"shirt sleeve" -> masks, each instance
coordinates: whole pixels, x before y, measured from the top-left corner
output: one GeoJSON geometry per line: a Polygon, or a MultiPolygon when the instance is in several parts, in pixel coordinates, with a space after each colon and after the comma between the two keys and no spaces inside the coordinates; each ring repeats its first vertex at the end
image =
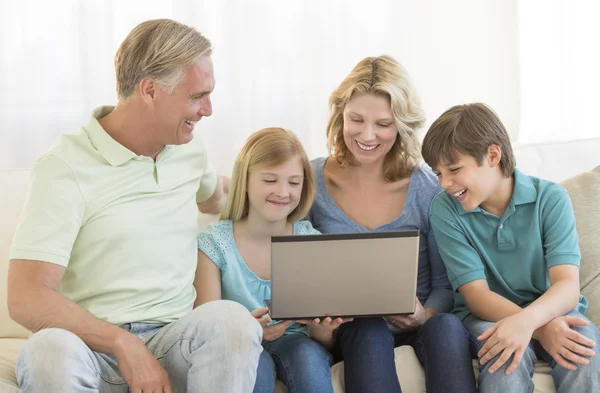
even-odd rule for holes
{"type": "Polygon", "coordinates": [[[196,202],[199,203],[206,201],[213,195],[216,189],[218,176],[216,171],[209,161],[208,154],[206,147],[199,134],[194,137],[199,139],[199,143],[201,147],[201,164],[200,162],[202,173],[200,179],[199,188],[196,195],[196,202]]]}
{"type": "Polygon", "coordinates": [[[10,253],[10,259],[36,260],[56,264],[64,267],[68,266],[72,249],[84,220],[86,204],[74,174],[70,167],[62,160],[51,154],[46,154],[36,161],[30,175],[30,182],[25,204],[20,216],[10,253]]]}
{"type": "Polygon", "coordinates": [[[307,220],[302,220],[304,221],[299,221],[297,224],[297,235],[320,235],[321,233],[312,226],[311,222],[307,220]]]}
{"type": "Polygon", "coordinates": [[[548,268],[559,265],[569,264],[579,266],[581,257],[580,252],[578,235],[576,229],[576,221],[571,201],[567,191],[559,185],[554,185],[554,189],[549,198],[542,211],[542,224],[544,251],[547,267],[548,268]]]}
{"type": "Polygon", "coordinates": [[[453,217],[452,207],[449,201],[443,201],[443,194],[441,194],[433,200],[430,216],[430,222],[437,241],[438,249],[447,271],[448,277],[453,288],[456,292],[459,287],[470,282],[481,279],[486,279],[484,264],[479,254],[469,241],[465,230],[459,222],[458,217],[453,217]]]}
{"type": "Polygon", "coordinates": [[[452,288],[448,278],[447,272],[438,249],[437,242],[433,230],[430,228],[427,238],[427,244],[428,256],[431,272],[431,289],[423,308],[434,308],[438,313],[449,312],[453,309],[454,303],[452,288]]]}
{"type": "Polygon", "coordinates": [[[227,266],[223,251],[217,238],[218,234],[216,229],[219,223],[209,225],[205,230],[204,230],[198,234],[197,241],[198,249],[205,253],[208,258],[212,260],[221,272],[223,274],[225,271],[227,266]]]}

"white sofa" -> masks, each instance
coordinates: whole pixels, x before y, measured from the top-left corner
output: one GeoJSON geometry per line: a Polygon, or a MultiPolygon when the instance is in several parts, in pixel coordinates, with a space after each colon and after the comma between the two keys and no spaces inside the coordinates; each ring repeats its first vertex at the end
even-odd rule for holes
{"type": "MultiPolygon", "coordinates": [[[[600,248],[596,239],[600,233],[600,166],[593,172],[582,173],[590,170],[600,164],[600,160],[595,153],[600,150],[600,139],[562,144],[537,145],[518,148],[515,153],[520,167],[526,173],[545,177],[559,182],[581,173],[583,174],[563,182],[571,194],[576,212],[582,252],[581,286],[591,305],[587,315],[597,324],[600,323],[600,248]]],[[[18,393],[14,371],[14,365],[19,351],[30,333],[9,318],[6,305],[6,279],[9,250],[17,220],[27,191],[28,177],[28,170],[0,171],[0,393],[18,393]]],[[[396,364],[404,393],[425,393],[424,374],[411,347],[404,346],[396,349],[396,364]]],[[[535,381],[535,393],[555,393],[549,367],[541,363],[536,366],[535,381]]],[[[344,393],[343,372],[343,362],[332,367],[332,376],[335,393],[344,393]]],[[[201,216],[198,223],[201,227],[215,218],[201,216]]],[[[277,392],[285,392],[285,388],[280,384],[277,392]]]]}

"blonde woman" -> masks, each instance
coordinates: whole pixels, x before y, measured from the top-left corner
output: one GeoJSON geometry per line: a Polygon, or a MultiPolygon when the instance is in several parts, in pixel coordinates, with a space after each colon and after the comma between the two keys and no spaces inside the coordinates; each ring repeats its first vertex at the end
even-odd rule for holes
{"type": "Polygon", "coordinates": [[[417,131],[424,124],[424,113],[406,70],[390,56],[366,58],[359,62],[330,97],[330,115],[327,131],[330,156],[313,160],[313,168],[316,176],[317,192],[310,216],[314,227],[324,233],[339,233],[419,229],[421,237],[415,314],[408,316],[357,319],[341,326],[337,331],[335,353],[345,361],[345,384],[347,393],[401,392],[394,360],[394,346],[411,345],[425,370],[427,393],[476,392],[467,333],[457,316],[447,313],[453,308],[453,293],[428,220],[429,207],[433,198],[441,189],[435,176],[428,167],[421,164],[417,131]]]}
{"type": "Polygon", "coordinates": [[[274,392],[275,376],[282,380],[290,393],[333,392],[330,373],[332,357],[327,348],[332,346],[333,330],[346,321],[339,318],[309,321],[308,326],[290,321],[274,323],[265,315],[268,311],[264,306],[264,301],[271,298],[270,267],[270,236],[318,234],[309,221],[301,220],[306,216],[314,198],[315,190],[313,176],[310,163],[300,143],[294,134],[280,128],[269,128],[257,132],[250,136],[236,159],[230,189],[230,197],[221,215],[219,222],[208,227],[198,236],[199,260],[196,280],[199,290],[196,305],[221,299],[233,300],[244,305],[263,326],[263,351],[259,363],[255,392],[274,392]]]}

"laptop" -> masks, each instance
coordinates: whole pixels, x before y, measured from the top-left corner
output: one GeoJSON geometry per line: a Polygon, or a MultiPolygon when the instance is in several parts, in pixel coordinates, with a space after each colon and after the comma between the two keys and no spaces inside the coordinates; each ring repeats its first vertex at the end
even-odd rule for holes
{"type": "Polygon", "coordinates": [[[412,314],[415,310],[419,249],[419,230],[406,231],[286,236],[273,236],[271,246],[271,299],[265,301],[272,320],[290,320],[322,318],[326,316],[353,318],[412,314]]]}

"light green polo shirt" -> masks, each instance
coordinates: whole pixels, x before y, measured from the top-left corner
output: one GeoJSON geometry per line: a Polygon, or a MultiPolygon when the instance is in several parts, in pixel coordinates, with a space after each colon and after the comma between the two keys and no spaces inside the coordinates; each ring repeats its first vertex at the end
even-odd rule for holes
{"type": "Polygon", "coordinates": [[[130,322],[152,322],[167,323],[177,320],[192,310],[196,294],[193,284],[197,260],[197,203],[206,200],[213,194],[217,183],[217,174],[208,161],[206,148],[198,134],[187,145],[166,145],[155,160],[137,155],[117,142],[105,132],[97,120],[110,113],[113,107],[102,107],[95,110],[89,123],[77,133],[59,137],[50,150],[36,161],[32,170],[28,195],[16,232],[10,254],[11,259],[37,260],[56,264],[66,268],[59,292],[97,317],[117,325],[130,322]]]}
{"type": "MultiPolygon", "coordinates": [[[[442,258],[455,293],[455,307],[453,312],[463,319],[470,314],[463,298],[457,290],[461,286],[475,280],[486,279],[490,290],[525,308],[547,291],[550,285],[548,271],[550,267],[566,264],[580,265],[580,253],[573,209],[567,190],[555,183],[526,175],[515,169],[513,192],[510,203],[501,218],[489,213],[478,207],[470,211],[465,211],[455,197],[445,192],[438,194],[432,203],[430,219],[442,258]]],[[[587,300],[581,295],[577,311],[584,313],[587,307],[587,300]]]]}

